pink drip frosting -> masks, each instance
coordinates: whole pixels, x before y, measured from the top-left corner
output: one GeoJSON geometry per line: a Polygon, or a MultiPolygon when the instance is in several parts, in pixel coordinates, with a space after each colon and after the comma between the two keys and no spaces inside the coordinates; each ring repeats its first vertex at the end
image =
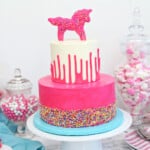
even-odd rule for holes
{"type": "MultiPolygon", "coordinates": [[[[96,77],[95,81],[98,81],[100,78],[100,52],[98,48],[97,50],[97,57],[94,57],[94,64],[92,64],[93,61],[92,52],[89,53],[89,60],[83,61],[82,59],[78,60],[80,61],[80,65],[81,66],[77,66],[77,58],[75,54],[73,58],[72,60],[70,54],[68,54],[68,59],[69,75],[69,84],[73,84],[84,83],[93,82],[93,71],[96,75],[96,77]],[[75,82],[72,81],[71,66],[74,62],[75,70],[75,82]],[[85,63],[86,69],[86,79],[83,79],[83,63],[85,63]],[[78,74],[77,69],[78,67],[80,68],[80,72],[78,74]],[[88,68],[90,72],[90,76],[89,78],[88,72],[88,68]]],[[[52,81],[60,83],[66,83],[66,65],[61,63],[59,55],[57,55],[57,59],[56,61],[54,60],[51,64],[51,73],[52,81]],[[57,70],[56,66],[58,66],[58,78],[56,75],[56,70],[57,70]],[[63,67],[63,72],[61,72],[61,64],[63,67]],[[61,79],[62,73],[63,75],[63,79],[61,79]]]]}

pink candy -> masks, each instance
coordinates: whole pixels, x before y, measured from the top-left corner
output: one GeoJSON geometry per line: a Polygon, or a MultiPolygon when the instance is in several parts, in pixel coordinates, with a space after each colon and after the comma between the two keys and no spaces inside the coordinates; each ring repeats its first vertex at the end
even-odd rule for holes
{"type": "Polygon", "coordinates": [[[144,58],[145,58],[145,54],[142,52],[135,52],[131,49],[127,49],[127,57],[128,61],[127,64],[125,64],[119,67],[115,72],[116,80],[118,89],[122,98],[127,105],[131,108],[131,114],[134,115],[140,114],[146,106],[150,101],[150,78],[150,67],[145,65],[144,58]]]}
{"type": "Polygon", "coordinates": [[[11,96],[7,98],[2,101],[1,106],[2,111],[6,116],[9,119],[15,122],[22,121],[26,121],[26,119],[38,109],[38,100],[36,96],[31,96],[27,98],[26,98],[22,95],[20,96],[11,96]]]}

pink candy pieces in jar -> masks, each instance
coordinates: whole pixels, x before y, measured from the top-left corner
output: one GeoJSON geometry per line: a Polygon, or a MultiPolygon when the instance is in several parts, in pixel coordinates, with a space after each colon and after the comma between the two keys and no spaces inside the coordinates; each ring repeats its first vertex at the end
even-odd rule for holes
{"type": "Polygon", "coordinates": [[[26,98],[22,95],[18,96],[10,96],[4,100],[3,101],[1,104],[1,108],[3,113],[5,114],[7,118],[15,122],[21,122],[19,121],[23,122],[27,120],[26,119],[36,111],[37,111],[38,107],[38,100],[36,96],[30,96],[27,98],[26,98]]]}
{"type": "Polygon", "coordinates": [[[134,115],[142,113],[142,109],[149,103],[150,97],[150,68],[145,62],[145,57],[146,57],[143,52],[133,52],[135,51],[131,49],[127,49],[126,53],[127,57],[127,63],[120,66],[119,67],[116,71],[115,73],[116,77],[117,86],[119,93],[124,101],[131,109],[131,114],[134,115]]]}

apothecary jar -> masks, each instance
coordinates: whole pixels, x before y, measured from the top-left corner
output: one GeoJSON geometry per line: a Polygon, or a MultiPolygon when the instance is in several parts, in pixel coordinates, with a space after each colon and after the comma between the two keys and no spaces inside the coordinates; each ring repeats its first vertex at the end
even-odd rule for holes
{"type": "Polygon", "coordinates": [[[18,129],[17,130],[19,134],[25,132],[26,122],[27,118],[31,115],[36,111],[37,111],[39,103],[38,100],[37,96],[33,95],[31,91],[32,89],[32,83],[27,79],[23,77],[22,78],[21,71],[19,68],[16,68],[14,72],[14,78],[7,82],[6,87],[7,95],[4,99],[3,97],[1,104],[0,102],[0,107],[2,111],[8,119],[12,121],[18,125],[18,129]]]}
{"type": "Polygon", "coordinates": [[[144,113],[150,102],[150,61],[149,57],[150,51],[150,42],[148,38],[144,33],[143,35],[143,26],[139,24],[136,23],[130,26],[129,27],[129,34],[125,37],[121,43],[121,49],[124,55],[125,61],[120,63],[115,71],[115,75],[117,88],[119,94],[125,105],[128,107],[131,114],[133,118],[133,125],[139,124],[140,118],[144,113]]]}

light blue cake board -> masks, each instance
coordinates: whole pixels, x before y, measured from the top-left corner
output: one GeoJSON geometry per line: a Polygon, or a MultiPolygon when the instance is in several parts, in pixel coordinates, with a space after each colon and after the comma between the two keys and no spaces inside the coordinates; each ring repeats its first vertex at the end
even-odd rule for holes
{"type": "Polygon", "coordinates": [[[71,135],[76,136],[83,136],[97,134],[103,133],[113,130],[117,128],[122,124],[124,119],[123,117],[123,113],[118,109],[117,108],[116,116],[110,121],[104,124],[90,127],[73,128],[67,128],[55,126],[48,124],[40,118],[40,115],[38,111],[34,116],[33,120],[35,127],[42,131],[44,131],[44,132],[53,134],[67,136],[71,135]]]}

